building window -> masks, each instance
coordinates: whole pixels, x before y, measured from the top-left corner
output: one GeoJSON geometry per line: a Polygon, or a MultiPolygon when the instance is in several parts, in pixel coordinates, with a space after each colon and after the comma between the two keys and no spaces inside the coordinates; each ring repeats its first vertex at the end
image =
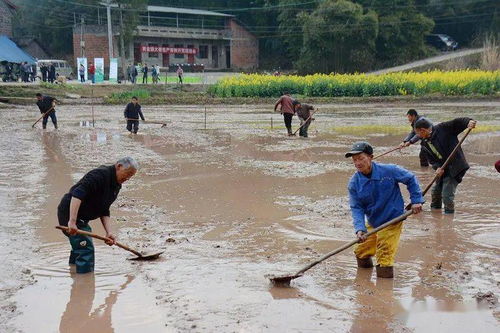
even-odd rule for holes
{"type": "MultiPolygon", "coordinates": [[[[159,58],[159,53],[157,52],[149,52],[148,54],[149,58],[159,58]]],[[[150,42],[149,47],[158,47],[158,44],[151,44],[150,42]]]]}
{"type": "MultiPolygon", "coordinates": [[[[174,57],[177,59],[184,59],[184,54],[182,54],[176,53],[174,57]]],[[[174,47],[177,48],[182,48],[185,46],[182,44],[175,44],[174,47]]]]}
{"type": "Polygon", "coordinates": [[[199,45],[199,58],[202,59],[207,59],[208,57],[208,45],[199,45]]]}

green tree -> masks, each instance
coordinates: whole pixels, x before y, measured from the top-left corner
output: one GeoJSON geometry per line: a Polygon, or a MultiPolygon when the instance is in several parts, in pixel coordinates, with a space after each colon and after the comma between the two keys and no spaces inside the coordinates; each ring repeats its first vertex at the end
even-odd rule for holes
{"type": "MultiPolygon", "coordinates": [[[[428,52],[428,48],[425,44],[425,36],[431,32],[434,26],[434,21],[418,11],[414,0],[362,0],[357,2],[361,4],[368,10],[375,10],[378,15],[379,33],[376,43],[376,56],[380,65],[385,66],[408,62],[425,56],[428,52]]],[[[420,6],[426,5],[421,0],[420,6]]]]}
{"type": "Polygon", "coordinates": [[[302,12],[299,17],[303,31],[303,43],[300,53],[300,57],[295,64],[302,73],[320,72],[345,72],[362,71],[372,66],[376,40],[378,33],[377,16],[375,12],[371,11],[364,13],[361,5],[345,0],[325,0],[311,13],[302,12]]]}

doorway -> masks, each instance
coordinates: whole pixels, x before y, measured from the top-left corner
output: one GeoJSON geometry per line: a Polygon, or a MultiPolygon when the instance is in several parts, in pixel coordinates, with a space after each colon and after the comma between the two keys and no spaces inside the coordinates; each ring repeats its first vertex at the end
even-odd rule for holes
{"type": "MultiPolygon", "coordinates": [[[[188,54],[188,64],[194,64],[194,54],[188,54]]],[[[187,45],[187,48],[192,49],[194,48],[194,45],[187,45]]]]}
{"type": "Polygon", "coordinates": [[[212,64],[213,68],[218,68],[219,66],[218,51],[218,47],[215,45],[213,45],[212,48],[212,64]]]}
{"type": "Polygon", "coordinates": [[[134,62],[135,64],[140,63],[142,62],[142,58],[141,45],[140,43],[134,43],[134,62]]]}
{"type": "Polygon", "coordinates": [[[226,58],[226,68],[231,68],[231,53],[230,46],[226,46],[225,48],[226,58]]]}
{"type": "MultiPolygon", "coordinates": [[[[162,67],[164,67],[168,68],[170,64],[170,53],[162,53],[162,67]]],[[[170,46],[167,44],[163,44],[163,48],[164,47],[168,48],[170,46]]]]}

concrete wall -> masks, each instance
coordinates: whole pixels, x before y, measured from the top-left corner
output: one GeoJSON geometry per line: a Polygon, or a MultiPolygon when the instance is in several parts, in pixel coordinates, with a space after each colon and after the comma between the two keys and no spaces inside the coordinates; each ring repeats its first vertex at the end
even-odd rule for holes
{"type": "Polygon", "coordinates": [[[0,35],[7,35],[9,38],[12,37],[12,22],[13,10],[2,0],[0,0],[0,35]]]}
{"type": "Polygon", "coordinates": [[[231,64],[232,68],[246,70],[258,68],[259,50],[258,41],[256,37],[245,28],[233,19],[229,20],[229,25],[231,33],[231,64]]]}

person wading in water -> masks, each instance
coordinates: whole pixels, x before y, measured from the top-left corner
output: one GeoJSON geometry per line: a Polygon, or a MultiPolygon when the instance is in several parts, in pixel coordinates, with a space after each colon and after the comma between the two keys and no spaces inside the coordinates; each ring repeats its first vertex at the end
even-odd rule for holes
{"type": "Polygon", "coordinates": [[[291,127],[293,115],[295,114],[294,101],[294,100],[290,95],[288,92],[284,92],[283,94],[276,103],[274,107],[274,111],[276,112],[278,108],[279,105],[280,107],[280,111],[284,118],[284,122],[288,133],[288,137],[289,136],[295,135],[292,133],[292,125],[291,127]]]}

